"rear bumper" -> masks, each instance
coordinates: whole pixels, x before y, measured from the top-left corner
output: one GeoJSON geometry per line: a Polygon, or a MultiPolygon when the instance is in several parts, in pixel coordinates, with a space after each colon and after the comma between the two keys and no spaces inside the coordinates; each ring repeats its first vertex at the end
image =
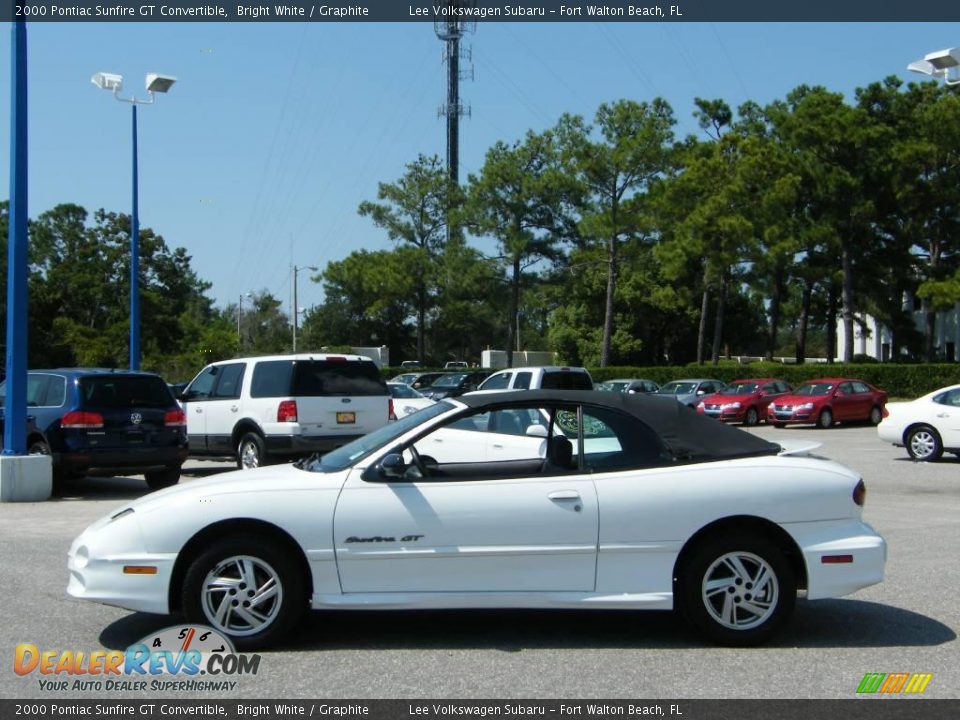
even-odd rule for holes
{"type": "Polygon", "coordinates": [[[115,448],[93,449],[53,454],[53,459],[56,466],[69,474],[79,474],[116,473],[120,472],[137,474],[149,471],[170,468],[179,468],[188,458],[188,449],[185,443],[182,447],[115,448]]]}
{"type": "Polygon", "coordinates": [[[869,525],[858,520],[852,520],[848,523],[797,523],[784,526],[797,540],[803,554],[808,576],[807,599],[831,598],[848,595],[866,587],[882,582],[887,555],[886,541],[869,525]],[[824,562],[824,558],[834,558],[838,556],[849,556],[849,562],[824,562]]]}

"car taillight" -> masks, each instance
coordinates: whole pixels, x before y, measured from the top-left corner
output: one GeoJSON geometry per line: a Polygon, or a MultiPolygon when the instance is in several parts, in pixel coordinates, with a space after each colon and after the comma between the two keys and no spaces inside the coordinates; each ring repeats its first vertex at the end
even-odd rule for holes
{"type": "Polygon", "coordinates": [[[298,415],[297,404],[295,400],[286,400],[280,402],[277,413],[277,422],[298,422],[298,415]]]}
{"type": "Polygon", "coordinates": [[[864,481],[861,479],[854,488],[852,496],[854,503],[859,506],[863,507],[866,495],[866,487],[864,481]]]}
{"type": "Polygon", "coordinates": [[[388,411],[388,420],[393,421],[397,420],[397,417],[395,413],[393,398],[389,398],[388,411]]]}
{"type": "Polygon", "coordinates": [[[104,424],[104,419],[102,415],[94,412],[72,411],[65,414],[61,420],[61,428],[81,429],[102,428],[104,424]]]}
{"type": "Polygon", "coordinates": [[[186,415],[182,409],[165,412],[164,421],[164,425],[168,427],[182,427],[187,425],[186,415]]]}

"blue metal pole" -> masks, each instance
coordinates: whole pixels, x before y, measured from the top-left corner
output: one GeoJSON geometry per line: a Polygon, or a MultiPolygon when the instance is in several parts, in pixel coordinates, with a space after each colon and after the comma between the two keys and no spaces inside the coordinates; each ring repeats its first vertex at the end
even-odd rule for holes
{"type": "Polygon", "coordinates": [[[27,46],[25,21],[19,20],[12,23],[11,103],[10,198],[8,236],[8,259],[5,416],[3,455],[26,455],[27,319],[27,46]]]}
{"type": "Polygon", "coordinates": [[[131,254],[130,269],[131,274],[130,317],[130,369],[136,371],[140,370],[140,317],[138,281],[139,277],[139,232],[138,209],[138,157],[137,134],[137,107],[135,102],[132,106],[132,156],[133,160],[132,177],[132,202],[130,250],[131,254]]]}

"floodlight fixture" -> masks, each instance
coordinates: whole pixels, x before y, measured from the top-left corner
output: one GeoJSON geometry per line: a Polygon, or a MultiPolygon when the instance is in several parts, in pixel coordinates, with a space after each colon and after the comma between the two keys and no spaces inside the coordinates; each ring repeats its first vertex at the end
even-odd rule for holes
{"type": "Polygon", "coordinates": [[[929,53],[922,59],[910,63],[907,68],[909,71],[926,75],[933,78],[942,79],[948,85],[960,84],[960,75],[957,74],[960,67],[960,48],[949,48],[929,53]]]}
{"type": "Polygon", "coordinates": [[[156,73],[147,73],[145,80],[145,86],[147,91],[151,93],[156,92],[164,93],[168,92],[172,85],[176,82],[177,78],[156,73]]]}
{"type": "Polygon", "coordinates": [[[102,72],[96,72],[91,79],[92,83],[98,87],[105,90],[116,93],[121,91],[123,86],[123,76],[118,74],[102,72]]]}

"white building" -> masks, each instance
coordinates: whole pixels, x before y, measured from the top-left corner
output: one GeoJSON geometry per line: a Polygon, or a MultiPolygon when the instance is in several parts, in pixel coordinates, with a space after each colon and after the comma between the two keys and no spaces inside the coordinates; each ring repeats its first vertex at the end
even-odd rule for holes
{"type": "MultiPolygon", "coordinates": [[[[892,331],[871,314],[856,314],[854,324],[854,354],[868,356],[884,362],[892,359],[892,331]]],[[[960,359],[960,301],[951,310],[937,312],[935,316],[934,345],[935,359],[952,363],[960,359]]],[[[925,331],[925,315],[911,296],[904,299],[904,307],[911,312],[917,329],[923,335],[925,331]]],[[[836,361],[841,361],[846,338],[842,316],[837,318],[836,361]]]]}

